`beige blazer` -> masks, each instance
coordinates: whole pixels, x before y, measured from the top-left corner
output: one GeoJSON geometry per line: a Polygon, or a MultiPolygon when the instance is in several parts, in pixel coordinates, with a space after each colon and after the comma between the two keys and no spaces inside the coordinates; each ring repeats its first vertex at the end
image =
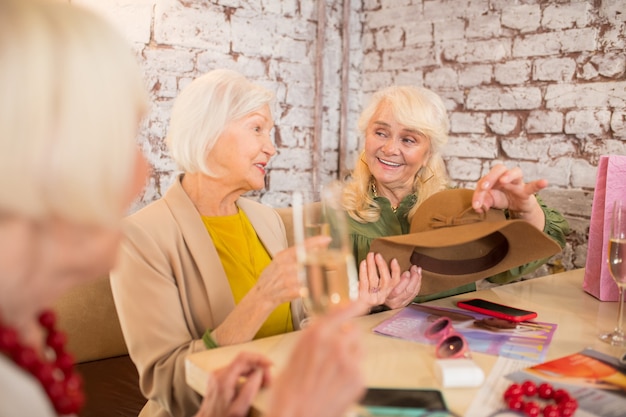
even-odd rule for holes
{"type": "MultiPolygon", "coordinates": [[[[111,274],[112,291],[129,353],[139,372],[141,390],[149,401],[140,416],[191,416],[197,411],[201,398],[186,385],[184,360],[186,355],[206,349],[201,338],[205,330],[217,327],[233,309],[235,305],[227,278],[215,248],[198,212],[181,185],[181,174],[162,198],[150,204],[126,219],[124,225],[126,236],[115,270],[111,274]]],[[[259,238],[271,256],[288,247],[283,221],[274,209],[245,198],[241,198],[236,202],[249,218],[259,238]]],[[[291,302],[294,328],[299,328],[302,312],[300,299],[291,302]]]]}

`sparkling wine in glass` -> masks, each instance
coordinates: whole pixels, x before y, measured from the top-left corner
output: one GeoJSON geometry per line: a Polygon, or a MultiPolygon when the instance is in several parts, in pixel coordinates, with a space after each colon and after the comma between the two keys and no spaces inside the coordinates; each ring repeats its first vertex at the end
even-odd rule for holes
{"type": "Polygon", "coordinates": [[[337,183],[332,183],[323,187],[318,197],[311,193],[301,192],[296,192],[292,203],[294,216],[294,234],[301,280],[303,301],[308,315],[313,316],[323,314],[334,306],[339,305],[358,296],[358,275],[349,242],[346,218],[346,214],[341,205],[341,186],[337,183]],[[324,235],[332,237],[328,247],[322,248],[315,248],[307,247],[304,243],[305,239],[319,235],[324,235]]]}
{"type": "Polygon", "coordinates": [[[349,267],[347,257],[339,251],[334,249],[330,249],[322,251],[312,251],[308,253],[303,263],[305,278],[305,297],[304,301],[308,310],[313,315],[318,315],[323,314],[335,305],[339,305],[343,302],[350,299],[349,278],[349,267]]]}
{"type": "Polygon", "coordinates": [[[610,274],[617,284],[619,293],[618,315],[616,327],[613,331],[601,335],[600,338],[607,343],[616,346],[626,346],[626,339],[623,328],[623,317],[624,289],[626,286],[626,202],[620,200],[616,200],[613,207],[611,227],[609,235],[608,248],[608,262],[610,274]]]}

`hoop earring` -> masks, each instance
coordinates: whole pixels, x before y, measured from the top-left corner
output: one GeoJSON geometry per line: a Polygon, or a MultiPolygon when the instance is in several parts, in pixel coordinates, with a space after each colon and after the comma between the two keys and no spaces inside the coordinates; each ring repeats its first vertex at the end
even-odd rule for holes
{"type": "Polygon", "coordinates": [[[432,179],[435,175],[434,171],[427,165],[426,165],[422,167],[418,173],[418,178],[419,182],[423,185],[432,179]],[[429,170],[430,174],[427,179],[423,179],[423,172],[425,168],[429,170]]]}
{"type": "Polygon", "coordinates": [[[364,165],[369,167],[366,161],[365,160],[365,154],[364,149],[360,154],[359,160],[360,160],[364,165]]]}

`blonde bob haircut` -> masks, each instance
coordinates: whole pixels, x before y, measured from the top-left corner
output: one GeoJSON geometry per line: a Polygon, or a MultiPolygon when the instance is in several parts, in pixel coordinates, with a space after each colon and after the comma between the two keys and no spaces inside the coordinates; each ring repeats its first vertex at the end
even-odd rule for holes
{"type": "MultiPolygon", "coordinates": [[[[374,93],[368,105],[362,112],[358,122],[359,131],[365,137],[367,129],[373,116],[381,106],[389,106],[399,123],[424,135],[429,141],[429,150],[426,157],[426,162],[415,174],[413,186],[413,191],[417,198],[417,202],[408,214],[410,220],[421,202],[433,194],[448,187],[449,180],[441,152],[448,141],[449,121],[444,103],[438,95],[429,89],[413,86],[391,86],[374,93]]],[[[380,208],[372,197],[371,188],[372,174],[362,156],[358,161],[350,179],[346,185],[343,198],[344,206],[352,218],[363,223],[377,221],[380,216],[380,208]]]]}
{"type": "Polygon", "coordinates": [[[274,99],[274,94],[263,87],[253,83],[236,71],[223,69],[218,69],[209,72],[199,77],[186,86],[176,99],[172,111],[166,140],[171,156],[183,172],[194,173],[200,172],[208,176],[215,176],[208,164],[208,156],[227,125],[269,104],[274,99]]]}
{"type": "Polygon", "coordinates": [[[147,108],[147,96],[136,61],[124,39],[99,17],[81,8],[60,2],[25,0],[1,0],[0,8],[0,214],[26,216],[37,220],[55,216],[79,223],[94,224],[113,224],[124,215],[124,202],[130,193],[128,183],[136,164],[137,148],[135,140],[139,123],[147,108]]]}

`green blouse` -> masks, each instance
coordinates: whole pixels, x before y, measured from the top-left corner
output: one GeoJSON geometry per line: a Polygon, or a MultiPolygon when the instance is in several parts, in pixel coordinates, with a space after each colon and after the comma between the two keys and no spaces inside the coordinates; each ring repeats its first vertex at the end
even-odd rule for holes
{"type": "MultiPolygon", "coordinates": [[[[349,217],[349,232],[354,255],[358,265],[366,256],[369,251],[372,240],[377,238],[410,233],[410,224],[408,217],[408,213],[418,199],[412,194],[404,198],[400,203],[395,213],[392,209],[389,200],[384,197],[374,197],[382,212],[378,221],[371,223],[361,223],[349,217]]],[[[544,228],[544,232],[564,248],[566,243],[565,235],[569,233],[569,226],[562,214],[555,210],[547,207],[539,197],[536,197],[545,215],[546,220],[544,228]]],[[[512,269],[487,278],[490,282],[498,284],[505,284],[516,280],[522,276],[530,273],[545,263],[550,258],[545,258],[512,269]]],[[[475,282],[439,293],[416,297],[414,302],[423,302],[476,290],[475,282]]],[[[505,213],[508,219],[508,213],[505,209],[505,213]]]]}

